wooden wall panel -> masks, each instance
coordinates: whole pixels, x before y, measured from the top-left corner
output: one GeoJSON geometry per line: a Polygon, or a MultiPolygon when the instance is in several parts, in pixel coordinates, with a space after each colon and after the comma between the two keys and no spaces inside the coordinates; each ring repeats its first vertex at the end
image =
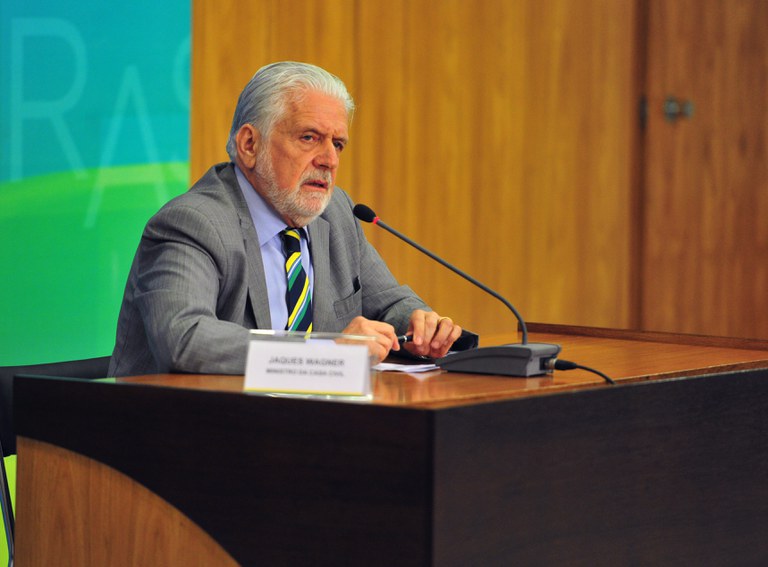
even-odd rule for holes
{"type": "MultiPolygon", "coordinates": [[[[338,183],[394,226],[466,270],[513,301],[528,320],[604,326],[631,326],[630,288],[632,253],[632,161],[636,90],[634,65],[635,3],[598,0],[443,1],[417,0],[278,1],[194,0],[192,158],[193,178],[225,156],[223,149],[237,95],[257,67],[277,59],[299,59],[322,65],[345,80],[358,105],[349,148],[342,160],[338,183]]],[[[508,331],[515,322],[502,305],[373,226],[367,232],[400,280],[409,284],[437,310],[482,333],[508,331]]]]}

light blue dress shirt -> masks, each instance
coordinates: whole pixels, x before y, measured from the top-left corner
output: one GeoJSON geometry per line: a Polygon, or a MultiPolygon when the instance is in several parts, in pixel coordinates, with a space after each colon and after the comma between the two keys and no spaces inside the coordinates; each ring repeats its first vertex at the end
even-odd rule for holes
{"type": "MultiPolygon", "coordinates": [[[[239,185],[244,196],[258,237],[265,274],[267,287],[272,329],[279,330],[285,329],[288,316],[286,301],[287,284],[285,266],[285,258],[282,248],[282,241],[279,233],[286,228],[286,224],[275,211],[252,186],[239,168],[235,165],[235,170],[239,185]]],[[[301,258],[304,269],[308,275],[310,290],[313,297],[313,271],[308,242],[309,236],[308,231],[304,229],[306,238],[301,238],[301,258]]]]}

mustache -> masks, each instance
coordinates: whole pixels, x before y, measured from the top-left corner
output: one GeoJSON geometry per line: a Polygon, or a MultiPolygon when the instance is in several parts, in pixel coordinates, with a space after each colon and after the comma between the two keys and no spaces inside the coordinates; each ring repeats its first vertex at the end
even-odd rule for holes
{"type": "Polygon", "coordinates": [[[329,188],[331,187],[333,179],[331,173],[326,170],[316,170],[314,171],[308,172],[302,175],[300,179],[299,184],[300,185],[308,181],[322,181],[329,188]]]}

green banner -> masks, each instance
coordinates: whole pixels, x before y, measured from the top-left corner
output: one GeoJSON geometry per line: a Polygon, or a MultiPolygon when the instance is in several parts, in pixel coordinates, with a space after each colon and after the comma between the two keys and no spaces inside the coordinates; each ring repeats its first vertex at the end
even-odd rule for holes
{"type": "Polygon", "coordinates": [[[189,2],[130,2],[122,5],[88,0],[80,2],[25,2],[11,0],[0,5],[0,238],[0,365],[40,363],[108,355],[113,348],[117,315],[128,270],[145,221],[165,202],[188,187],[190,28],[189,2]]]}

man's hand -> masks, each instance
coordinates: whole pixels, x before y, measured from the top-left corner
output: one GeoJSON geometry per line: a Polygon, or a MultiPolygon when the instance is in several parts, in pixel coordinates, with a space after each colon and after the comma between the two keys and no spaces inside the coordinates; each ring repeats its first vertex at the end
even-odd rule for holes
{"type": "Polygon", "coordinates": [[[367,319],[361,316],[357,316],[350,323],[343,331],[344,334],[365,335],[375,337],[375,341],[369,341],[368,345],[370,354],[378,359],[377,363],[385,359],[391,350],[399,350],[400,348],[395,331],[394,327],[387,323],[367,319]]]}
{"type": "Polygon", "coordinates": [[[413,354],[433,358],[444,357],[453,343],[460,337],[462,329],[447,317],[441,317],[438,313],[419,310],[414,310],[411,316],[407,334],[412,336],[412,340],[405,344],[405,348],[413,354]]]}

